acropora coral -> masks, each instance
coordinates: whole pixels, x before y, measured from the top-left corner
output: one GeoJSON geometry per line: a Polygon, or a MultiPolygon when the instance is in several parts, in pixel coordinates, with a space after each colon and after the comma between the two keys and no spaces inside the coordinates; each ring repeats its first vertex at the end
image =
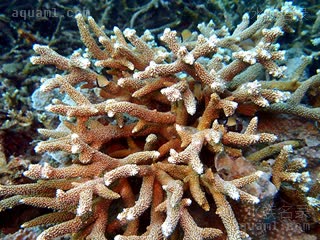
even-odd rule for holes
{"type": "MultiPolygon", "coordinates": [[[[180,38],[176,31],[166,28],[158,40],[147,29],[140,38],[133,29],[113,29],[114,35],[108,36],[92,17],[85,18],[80,14],[75,15],[85,51],[77,50],[69,57],[64,57],[48,46],[35,44],[33,48],[38,55],[31,58],[32,64],[52,65],[62,73],[43,80],[39,90],[45,93],[59,91],[66,98],[53,100],[46,110],[59,116],[60,124],[54,129],[38,129],[39,133],[49,138],[37,144],[35,151],[39,153],[66,152],[72,161],[61,161],[57,168],[48,164],[31,164],[23,174],[35,182],[21,185],[0,185],[0,195],[5,197],[0,203],[0,211],[22,204],[53,210],[25,223],[20,227],[46,226],[36,240],[52,239],[69,234],[74,239],[114,239],[118,240],[135,239],[223,239],[236,240],[254,238],[261,239],[289,234],[286,230],[260,233],[243,229],[236,212],[242,212],[242,218],[248,223],[266,222],[271,211],[273,199],[285,181],[298,192],[306,195],[310,187],[319,183],[311,180],[309,172],[303,170],[306,166],[306,159],[289,157],[296,144],[294,140],[281,143],[273,132],[259,132],[258,123],[261,112],[288,114],[320,122],[320,109],[301,102],[307,91],[320,84],[320,74],[316,74],[305,80],[297,83],[304,70],[286,77],[286,51],[281,49],[278,38],[294,31],[293,26],[303,18],[303,10],[287,1],[280,9],[268,8],[258,16],[254,22],[250,22],[249,14],[244,14],[241,21],[232,32],[226,28],[216,29],[213,22],[198,24],[198,30],[186,38],[180,38]],[[275,159],[268,167],[261,161],[275,155],[275,159]],[[255,150],[247,159],[246,150],[250,148],[255,150]],[[254,214],[249,215],[254,206],[259,210],[254,214]],[[237,124],[238,119],[242,119],[243,127],[237,124]],[[261,80],[261,75],[267,76],[265,80],[261,80]]],[[[289,232],[310,239],[315,239],[298,228],[289,232]]],[[[313,204],[318,199],[313,195],[308,198],[313,204]]]]}

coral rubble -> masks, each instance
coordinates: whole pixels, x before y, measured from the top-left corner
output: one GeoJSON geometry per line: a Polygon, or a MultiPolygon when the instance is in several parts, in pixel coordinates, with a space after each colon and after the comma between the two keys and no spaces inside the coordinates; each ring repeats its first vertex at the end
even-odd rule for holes
{"type": "MultiPolygon", "coordinates": [[[[177,32],[167,28],[157,40],[147,29],[140,38],[133,29],[113,29],[114,35],[108,36],[92,17],[85,18],[80,14],[75,15],[82,41],[86,47],[86,52],[77,49],[70,57],[64,57],[48,46],[35,44],[33,49],[38,55],[31,58],[32,64],[53,65],[63,73],[43,80],[39,92],[61,92],[65,99],[53,99],[51,104],[46,107],[46,111],[59,115],[60,123],[56,129],[38,129],[39,133],[49,139],[38,143],[35,149],[38,153],[53,153],[62,151],[71,156],[72,162],[66,161],[56,168],[47,163],[30,165],[24,176],[33,179],[33,183],[14,185],[0,185],[0,195],[5,197],[0,203],[1,211],[22,204],[54,210],[22,224],[23,229],[38,226],[49,226],[38,236],[37,240],[51,239],[69,234],[75,239],[150,239],[172,238],[199,239],[227,238],[233,240],[262,237],[256,233],[240,226],[235,208],[245,213],[242,218],[249,222],[266,221],[271,211],[273,198],[285,181],[302,194],[320,183],[311,181],[310,174],[300,170],[306,166],[305,159],[288,157],[296,141],[277,142],[277,136],[271,132],[260,132],[258,127],[259,113],[263,112],[288,114],[320,122],[320,110],[301,101],[309,89],[320,85],[320,73],[296,84],[297,76],[285,77],[286,67],[278,64],[285,61],[285,51],[280,49],[278,38],[293,31],[293,24],[302,20],[303,14],[300,8],[287,1],[280,9],[268,8],[250,24],[248,13],[243,15],[242,22],[231,32],[226,28],[215,29],[213,22],[198,24],[199,32],[194,32],[186,39],[180,39],[177,32]],[[254,205],[265,206],[256,216],[248,214],[254,205]],[[260,162],[275,154],[276,158],[269,168],[260,162]],[[198,220],[197,215],[210,215],[208,224],[198,220]],[[257,150],[247,158],[245,153],[248,148],[257,150]],[[262,73],[274,81],[258,80],[262,73]],[[243,129],[237,126],[238,119],[243,119],[243,129]]],[[[306,198],[315,205],[317,195],[306,198]]],[[[296,232],[302,236],[315,239],[302,231],[296,232]]],[[[274,232],[270,236],[283,234],[274,232]]]]}

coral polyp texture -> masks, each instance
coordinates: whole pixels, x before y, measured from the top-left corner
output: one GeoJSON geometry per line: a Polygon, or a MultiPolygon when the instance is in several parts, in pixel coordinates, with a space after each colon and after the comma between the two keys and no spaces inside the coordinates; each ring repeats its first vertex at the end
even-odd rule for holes
{"type": "MultiPolygon", "coordinates": [[[[268,8],[251,23],[248,14],[243,15],[242,22],[231,32],[226,28],[215,29],[213,22],[198,24],[199,32],[194,32],[187,38],[180,38],[177,32],[167,28],[157,40],[147,29],[140,38],[133,29],[121,30],[114,26],[113,36],[107,36],[104,31],[91,17],[85,18],[80,14],[76,15],[76,20],[86,51],[77,50],[69,58],[61,55],[49,47],[36,44],[33,49],[38,55],[31,58],[33,64],[52,65],[62,72],[51,78],[43,79],[40,91],[65,94],[65,99],[53,99],[46,111],[58,115],[60,123],[56,129],[38,129],[48,139],[38,143],[35,150],[39,153],[65,152],[55,158],[69,156],[69,161],[60,159],[60,166],[55,167],[47,163],[30,165],[23,175],[35,181],[29,184],[0,186],[0,194],[5,198],[0,202],[1,210],[23,204],[41,208],[49,208],[53,211],[24,223],[22,227],[46,226],[36,240],[53,239],[67,234],[74,239],[182,239],[223,239],[236,240],[254,238],[263,239],[275,235],[280,236],[284,224],[277,229],[278,233],[258,233],[242,227],[236,213],[242,211],[242,219],[251,223],[267,221],[272,208],[272,201],[284,181],[301,193],[306,192],[311,186],[309,173],[302,170],[306,165],[306,159],[290,157],[295,141],[280,142],[272,132],[259,131],[258,125],[260,113],[292,115],[320,122],[320,109],[301,102],[309,88],[320,85],[320,73],[297,83],[302,74],[306,60],[301,61],[301,69],[291,76],[286,76],[285,52],[277,42],[279,37],[291,34],[293,27],[304,17],[301,9],[287,2],[280,9],[268,8]],[[275,159],[271,166],[262,165],[261,161],[272,155],[275,159]],[[249,214],[254,207],[261,209],[255,214],[249,214]],[[243,130],[236,122],[242,120],[243,130]],[[248,148],[252,154],[247,155],[248,148]]],[[[299,229],[290,232],[309,239],[315,239],[299,229]]],[[[317,200],[315,195],[308,198],[317,200]]]]}

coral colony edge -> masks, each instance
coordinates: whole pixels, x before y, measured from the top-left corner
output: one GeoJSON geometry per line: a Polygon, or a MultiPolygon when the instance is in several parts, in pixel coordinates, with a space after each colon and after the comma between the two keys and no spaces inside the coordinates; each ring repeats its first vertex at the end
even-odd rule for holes
{"type": "Polygon", "coordinates": [[[303,170],[306,166],[306,160],[292,157],[295,141],[279,142],[273,132],[262,132],[258,130],[259,113],[286,114],[320,122],[320,109],[301,103],[302,99],[311,87],[320,85],[320,74],[314,75],[304,81],[298,82],[309,58],[303,58],[295,74],[288,78],[284,77],[285,67],[278,63],[285,60],[285,52],[277,41],[279,37],[294,31],[293,26],[304,17],[301,9],[287,2],[280,9],[268,8],[251,23],[247,13],[232,33],[227,28],[215,29],[212,22],[199,24],[198,31],[185,38],[178,37],[177,32],[167,28],[157,40],[147,29],[140,38],[133,29],[121,30],[114,26],[112,37],[107,35],[91,16],[86,19],[80,14],[76,15],[76,20],[86,51],[77,50],[68,58],[62,56],[47,46],[35,44],[33,49],[38,55],[31,58],[32,64],[53,65],[64,73],[41,81],[40,92],[53,92],[59,90],[65,99],[55,99],[47,106],[46,111],[59,115],[60,123],[56,129],[38,129],[48,139],[38,143],[35,149],[38,153],[65,152],[73,160],[54,167],[48,164],[32,164],[23,174],[35,183],[16,185],[1,185],[0,194],[3,198],[0,203],[1,211],[22,204],[53,210],[25,223],[22,228],[44,226],[37,240],[51,239],[67,235],[74,239],[184,239],[271,239],[282,234],[290,239],[300,236],[310,240],[315,238],[299,229],[287,231],[279,229],[265,231],[242,228],[239,223],[265,223],[272,209],[272,203],[282,184],[289,184],[298,194],[305,194],[305,202],[311,209],[319,205],[319,199],[308,195],[309,188],[320,183],[311,180],[309,172],[303,170]],[[272,155],[276,159],[268,167],[263,161],[272,155]],[[244,123],[243,129],[237,127],[237,118],[242,118],[244,123]],[[258,80],[261,73],[273,80],[258,80]],[[245,155],[245,149],[253,149],[251,154],[245,155]]]}

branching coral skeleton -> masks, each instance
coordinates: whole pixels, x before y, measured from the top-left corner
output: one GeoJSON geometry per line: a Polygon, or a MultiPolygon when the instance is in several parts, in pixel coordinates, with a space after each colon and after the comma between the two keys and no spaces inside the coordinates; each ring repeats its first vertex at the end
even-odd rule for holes
{"type": "MultiPolygon", "coordinates": [[[[198,25],[201,33],[195,34],[196,39],[183,43],[175,31],[166,28],[160,38],[164,45],[157,45],[151,33],[147,31],[139,38],[133,29],[121,30],[115,26],[113,36],[108,37],[90,16],[87,21],[80,13],[76,18],[82,40],[88,52],[75,51],[70,58],[63,57],[47,46],[34,45],[34,50],[38,55],[31,58],[33,64],[53,65],[58,69],[68,73],[43,80],[40,90],[46,92],[58,89],[71,99],[73,103],[56,100],[45,109],[60,116],[65,130],[39,129],[40,133],[50,139],[38,143],[35,149],[38,153],[63,151],[73,156],[73,162],[66,166],[55,168],[46,163],[31,165],[24,175],[34,180],[31,184],[0,187],[0,195],[8,197],[0,202],[1,210],[23,204],[53,209],[55,211],[25,223],[21,227],[54,224],[38,236],[37,240],[51,239],[68,234],[80,239],[106,239],[109,235],[118,239],[159,239],[168,238],[181,229],[185,240],[210,239],[224,235],[230,240],[239,240],[249,236],[240,228],[230,203],[242,201],[251,204],[258,204],[260,199],[242,188],[258,180],[262,172],[256,171],[229,181],[220,176],[213,162],[214,156],[223,152],[233,157],[243,157],[242,150],[258,143],[268,144],[277,141],[275,134],[258,132],[258,117],[252,117],[244,131],[233,131],[220,122],[220,118],[236,116],[240,105],[252,103],[257,111],[262,110],[288,113],[320,121],[320,113],[318,108],[304,106],[299,102],[311,85],[319,85],[320,74],[316,75],[305,81],[294,91],[284,91],[265,86],[257,79],[235,85],[232,79],[256,64],[261,64],[261,70],[278,79],[284,75],[285,67],[277,65],[277,60],[285,59],[285,53],[276,42],[278,37],[284,34],[294,22],[301,20],[302,10],[288,2],[280,9],[266,9],[250,26],[248,13],[244,15],[242,21],[233,32],[214,30],[211,23],[198,25]],[[203,226],[193,215],[192,207],[198,204],[202,210],[220,218],[224,228],[217,230],[214,220],[209,227],[203,226]],[[98,102],[89,98],[79,86],[96,90],[98,102]],[[148,208],[150,212],[146,230],[142,234],[139,224],[143,225],[141,216],[148,214],[148,208]],[[112,76],[111,80],[92,70],[96,67],[103,68],[112,76]],[[243,49],[240,42],[254,39],[256,44],[249,49],[243,49]],[[113,207],[122,208],[120,212],[114,213],[113,207]],[[223,51],[227,56],[220,58],[223,51]]],[[[272,170],[272,181],[279,190],[282,181],[291,181],[302,185],[309,180],[307,173],[297,173],[298,167],[285,170],[289,146],[285,146],[277,158],[272,170]]]]}

